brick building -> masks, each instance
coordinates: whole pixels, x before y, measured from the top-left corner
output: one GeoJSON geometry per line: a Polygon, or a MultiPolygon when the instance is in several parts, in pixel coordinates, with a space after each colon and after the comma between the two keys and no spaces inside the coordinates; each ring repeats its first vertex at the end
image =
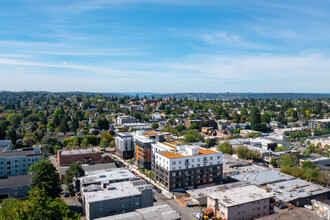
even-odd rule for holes
{"type": "Polygon", "coordinates": [[[61,166],[64,165],[69,165],[76,162],[86,163],[93,162],[99,162],[102,158],[101,152],[100,148],[96,147],[92,147],[94,148],[81,149],[61,150],[57,151],[57,164],[61,166]]]}

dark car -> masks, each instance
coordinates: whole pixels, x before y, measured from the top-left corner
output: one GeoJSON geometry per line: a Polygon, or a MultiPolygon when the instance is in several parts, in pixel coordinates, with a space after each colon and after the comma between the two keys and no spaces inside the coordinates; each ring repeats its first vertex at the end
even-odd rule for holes
{"type": "Polygon", "coordinates": [[[288,206],[284,204],[283,204],[279,206],[280,209],[284,209],[288,208],[288,206]]]}
{"type": "Polygon", "coordinates": [[[65,191],[63,193],[64,198],[65,197],[69,197],[69,193],[65,191]]]}
{"type": "Polygon", "coordinates": [[[284,204],[280,202],[276,202],[275,206],[278,207],[281,205],[282,205],[284,204]]]}

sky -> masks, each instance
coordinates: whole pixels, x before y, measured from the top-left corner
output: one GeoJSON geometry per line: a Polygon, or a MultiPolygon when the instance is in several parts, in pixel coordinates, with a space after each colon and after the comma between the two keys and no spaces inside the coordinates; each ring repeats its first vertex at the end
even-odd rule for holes
{"type": "Polygon", "coordinates": [[[143,92],[171,93],[182,92],[282,92],[330,93],[330,1],[290,0],[267,1],[263,0],[93,0],[0,0],[0,90],[27,91],[143,92]]]}

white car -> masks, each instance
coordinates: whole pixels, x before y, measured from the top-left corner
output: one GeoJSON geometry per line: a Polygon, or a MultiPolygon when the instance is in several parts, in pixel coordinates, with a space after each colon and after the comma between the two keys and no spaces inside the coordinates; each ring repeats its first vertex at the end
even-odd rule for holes
{"type": "Polygon", "coordinates": [[[201,219],[203,217],[203,213],[193,213],[193,216],[197,218],[197,219],[201,219]]]}
{"type": "Polygon", "coordinates": [[[313,206],[309,205],[304,205],[304,207],[308,209],[313,210],[313,206]]]}

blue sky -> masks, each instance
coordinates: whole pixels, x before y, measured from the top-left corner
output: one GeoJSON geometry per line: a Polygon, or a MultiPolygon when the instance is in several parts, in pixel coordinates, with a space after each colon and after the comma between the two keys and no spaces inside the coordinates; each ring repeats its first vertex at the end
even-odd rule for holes
{"type": "Polygon", "coordinates": [[[75,1],[62,0],[0,0],[0,72],[1,90],[24,91],[80,91],[103,92],[317,92],[330,93],[330,1],[286,1],[244,0],[240,1],[216,0],[84,0],[75,1]]]}

